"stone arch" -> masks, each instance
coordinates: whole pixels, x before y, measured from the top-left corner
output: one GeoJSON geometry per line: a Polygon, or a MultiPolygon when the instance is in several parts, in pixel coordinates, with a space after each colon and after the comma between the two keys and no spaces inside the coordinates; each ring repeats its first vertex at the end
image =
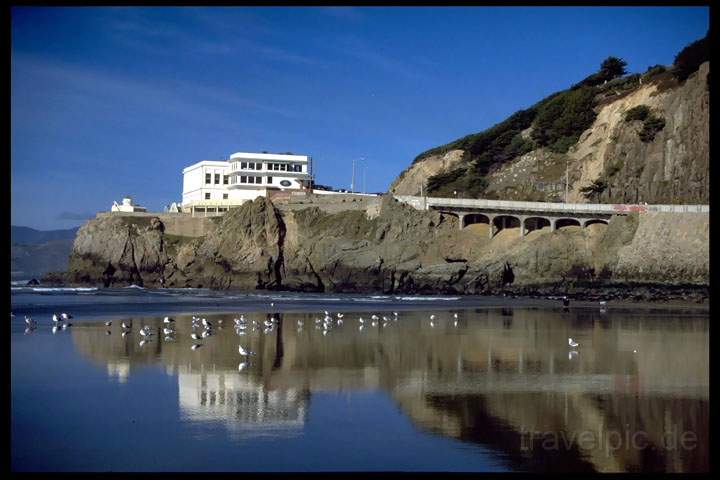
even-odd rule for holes
{"type": "Polygon", "coordinates": [[[524,221],[524,227],[526,232],[528,233],[532,231],[541,229],[545,227],[551,227],[551,222],[548,218],[542,217],[527,217],[524,221]]]}
{"type": "Polygon", "coordinates": [[[460,227],[464,228],[469,225],[476,224],[480,223],[490,225],[491,221],[490,217],[486,215],[477,213],[473,213],[469,214],[466,214],[463,219],[463,223],[460,227]]]}
{"type": "Polygon", "coordinates": [[[584,222],[583,226],[584,228],[590,226],[588,225],[597,224],[601,224],[608,225],[608,221],[604,219],[589,219],[584,222]]]}
{"type": "Polygon", "coordinates": [[[582,226],[579,220],[578,220],[574,218],[559,218],[555,220],[555,225],[554,229],[556,230],[567,226],[576,226],[580,227],[582,226]]]}
{"type": "Polygon", "coordinates": [[[521,221],[518,217],[510,215],[498,215],[493,218],[492,223],[492,230],[498,231],[508,228],[521,228],[521,221]]]}

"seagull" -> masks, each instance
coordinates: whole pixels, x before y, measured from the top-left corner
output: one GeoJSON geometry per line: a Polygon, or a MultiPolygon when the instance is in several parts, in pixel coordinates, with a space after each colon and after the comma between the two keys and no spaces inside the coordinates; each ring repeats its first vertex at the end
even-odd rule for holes
{"type": "Polygon", "coordinates": [[[337,313],[337,318],[339,319],[343,318],[344,314],[340,313],[337,313]]]}
{"type": "Polygon", "coordinates": [[[201,333],[201,338],[204,339],[212,335],[212,334],[210,330],[206,330],[201,333]]]}
{"type": "Polygon", "coordinates": [[[434,320],[435,316],[436,315],[432,314],[430,316],[430,320],[434,320]]]}
{"type": "Polygon", "coordinates": [[[123,339],[126,335],[127,337],[128,332],[127,331],[123,331],[121,334],[121,336],[123,339]]]}
{"type": "Polygon", "coordinates": [[[302,320],[298,320],[297,323],[298,326],[303,326],[303,322],[302,320]]]}
{"type": "Polygon", "coordinates": [[[53,314],[52,319],[56,324],[61,321],[59,316],[57,314],[53,314]]]}
{"type": "Polygon", "coordinates": [[[273,322],[269,321],[265,321],[264,324],[267,327],[269,327],[273,326],[273,322]]]}
{"type": "Polygon", "coordinates": [[[377,320],[380,318],[376,315],[374,313],[371,317],[372,320],[377,320]]]}
{"type": "Polygon", "coordinates": [[[243,356],[249,356],[250,354],[250,352],[246,350],[240,345],[238,348],[239,354],[243,356]]]}
{"type": "Polygon", "coordinates": [[[212,326],[211,322],[210,322],[204,318],[203,317],[202,322],[205,327],[212,327],[212,326]]]}
{"type": "Polygon", "coordinates": [[[144,337],[147,337],[153,334],[151,332],[149,327],[147,326],[143,327],[139,332],[139,334],[144,337]]]}
{"type": "Polygon", "coordinates": [[[25,317],[25,321],[28,326],[32,327],[37,324],[36,323],[31,317],[26,315],[25,317]]]}
{"type": "Polygon", "coordinates": [[[393,314],[396,318],[398,315],[398,313],[397,312],[393,312],[393,314]]]}
{"type": "Polygon", "coordinates": [[[191,346],[191,350],[195,351],[196,350],[201,347],[203,346],[200,344],[194,344],[191,346]]]}
{"type": "Polygon", "coordinates": [[[605,305],[608,303],[605,301],[599,301],[599,304],[601,305],[605,305]]]}
{"type": "Polygon", "coordinates": [[[359,320],[360,323],[363,324],[364,324],[364,321],[362,317],[360,317],[359,320]]]}
{"type": "Polygon", "coordinates": [[[324,311],[325,316],[329,316],[330,315],[328,311],[324,311]]]}
{"type": "Polygon", "coordinates": [[[124,329],[130,329],[132,328],[132,324],[126,324],[124,320],[121,324],[121,327],[124,329]]]}
{"type": "Polygon", "coordinates": [[[60,316],[63,321],[66,321],[73,317],[73,316],[66,313],[61,313],[61,315],[60,316]]]}
{"type": "Polygon", "coordinates": [[[271,302],[270,305],[272,307],[274,307],[274,302],[271,302]]]}
{"type": "Polygon", "coordinates": [[[139,342],[139,346],[142,347],[146,344],[149,343],[147,342],[149,341],[144,339],[139,342]]]}
{"type": "Polygon", "coordinates": [[[580,345],[571,338],[568,338],[568,345],[573,348],[574,348],[580,345]]]}
{"type": "Polygon", "coordinates": [[[175,331],[169,328],[164,328],[163,331],[164,334],[167,335],[171,335],[175,333],[175,331]]]}
{"type": "Polygon", "coordinates": [[[163,323],[168,324],[176,322],[174,320],[174,319],[167,317],[165,317],[163,321],[163,323]]]}
{"type": "Polygon", "coordinates": [[[200,338],[197,334],[193,332],[191,335],[191,338],[194,340],[200,340],[200,338]]]}
{"type": "Polygon", "coordinates": [[[455,314],[453,315],[455,319],[458,319],[458,314],[457,313],[453,313],[455,314]]]}

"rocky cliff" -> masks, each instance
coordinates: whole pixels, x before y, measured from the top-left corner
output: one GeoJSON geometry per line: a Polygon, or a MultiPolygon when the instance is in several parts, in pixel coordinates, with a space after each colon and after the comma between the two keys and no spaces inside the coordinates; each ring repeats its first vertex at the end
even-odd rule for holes
{"type": "Polygon", "coordinates": [[[578,285],[598,286],[639,284],[707,286],[709,279],[709,242],[708,215],[696,214],[636,214],[614,217],[608,225],[596,224],[583,228],[570,226],[551,232],[548,227],[520,237],[518,229],[503,229],[490,239],[485,225],[472,225],[460,231],[456,218],[431,211],[419,211],[386,195],[377,214],[369,215],[363,208],[328,214],[316,207],[280,209],[263,196],[227,213],[203,238],[192,239],[166,235],[160,219],[119,217],[92,219],[79,230],[71,256],[68,278],[69,282],[113,286],[136,284],[148,286],[191,287],[254,289],[285,289],[303,291],[424,293],[433,292],[477,294],[497,292],[505,288],[528,290],[553,285],[559,292],[578,285]]]}
{"type": "Polygon", "coordinates": [[[558,122],[562,120],[562,110],[549,108],[556,94],[484,132],[472,135],[421,154],[390,186],[390,192],[402,195],[419,195],[421,183],[430,196],[449,196],[456,190],[458,196],[537,201],[555,201],[564,199],[566,164],[569,171],[570,194],[568,202],[706,204],[709,200],[709,62],[705,62],[684,81],[677,81],[669,70],[655,69],[644,74],[625,77],[594,88],[591,114],[595,119],[568,148],[554,148],[538,145],[533,134],[542,110],[556,112],[558,122]],[[647,109],[650,113],[646,119],[629,120],[628,113],[637,108],[647,109]]]}

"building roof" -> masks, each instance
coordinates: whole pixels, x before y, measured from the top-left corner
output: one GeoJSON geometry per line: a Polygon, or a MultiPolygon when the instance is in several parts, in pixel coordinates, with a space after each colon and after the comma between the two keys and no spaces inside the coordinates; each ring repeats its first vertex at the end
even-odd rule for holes
{"type": "Polygon", "coordinates": [[[225,160],[202,160],[191,165],[183,169],[183,174],[190,170],[203,166],[227,167],[229,166],[229,162],[225,160]]]}
{"type": "Polygon", "coordinates": [[[230,155],[230,160],[239,159],[249,159],[272,160],[281,160],[304,161],[308,161],[309,157],[306,155],[280,154],[260,153],[241,152],[237,152],[230,155]]]}

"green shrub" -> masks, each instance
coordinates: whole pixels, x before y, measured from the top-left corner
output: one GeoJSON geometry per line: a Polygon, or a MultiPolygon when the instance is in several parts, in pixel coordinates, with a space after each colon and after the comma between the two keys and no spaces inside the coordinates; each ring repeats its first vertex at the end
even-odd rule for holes
{"type": "Polygon", "coordinates": [[[656,134],[663,129],[666,123],[664,118],[651,115],[647,118],[645,120],[643,124],[643,129],[639,133],[640,140],[646,143],[650,142],[654,140],[656,134]]]}
{"type": "Polygon", "coordinates": [[[679,81],[683,81],[698,69],[701,64],[709,60],[710,51],[709,32],[705,37],[692,43],[687,46],[675,56],[673,73],[679,81]]]}
{"type": "Polygon", "coordinates": [[[625,114],[625,121],[628,122],[639,120],[640,121],[644,121],[650,114],[650,108],[646,105],[640,105],[628,110],[625,114]]]}
{"type": "Polygon", "coordinates": [[[538,108],[537,118],[535,119],[534,128],[531,136],[539,146],[549,146],[551,151],[558,153],[565,153],[570,146],[577,142],[580,134],[591,126],[596,117],[594,110],[594,98],[597,92],[595,88],[583,86],[577,89],[563,92],[538,108]]]}
{"type": "Polygon", "coordinates": [[[462,167],[449,171],[434,175],[428,178],[427,183],[427,188],[428,194],[438,190],[444,185],[453,183],[465,174],[466,168],[462,167]]]}

